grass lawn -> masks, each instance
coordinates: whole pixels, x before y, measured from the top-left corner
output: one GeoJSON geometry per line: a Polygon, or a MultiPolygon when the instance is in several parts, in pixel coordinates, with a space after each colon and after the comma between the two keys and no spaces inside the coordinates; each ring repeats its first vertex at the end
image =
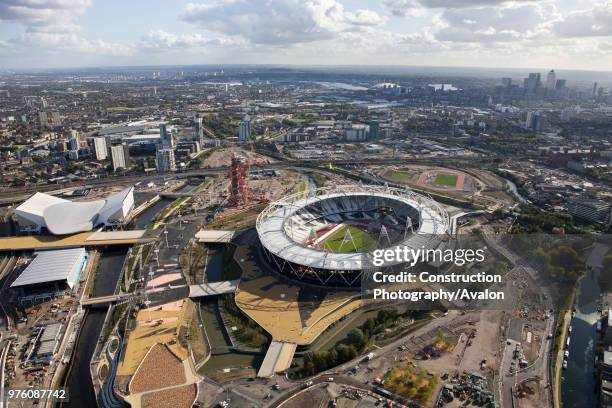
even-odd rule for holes
{"type": "Polygon", "coordinates": [[[389,170],[384,173],[384,178],[392,182],[401,183],[411,182],[413,176],[412,173],[411,173],[404,171],[393,170],[389,170]]]}
{"type": "Polygon", "coordinates": [[[376,245],[376,240],[367,232],[353,226],[344,226],[329,237],[321,244],[321,247],[339,253],[364,252],[375,249],[376,245]],[[348,229],[353,239],[352,243],[350,240],[342,244],[347,230],[348,229]]]}
{"type": "Polygon", "coordinates": [[[437,174],[435,180],[435,184],[440,185],[454,187],[456,186],[458,177],[457,175],[449,174],[437,174]]]}

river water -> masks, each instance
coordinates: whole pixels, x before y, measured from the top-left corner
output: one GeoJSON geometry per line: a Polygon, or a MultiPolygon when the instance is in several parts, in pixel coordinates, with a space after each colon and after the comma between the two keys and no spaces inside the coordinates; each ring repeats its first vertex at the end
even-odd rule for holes
{"type": "Polygon", "coordinates": [[[596,329],[596,323],[600,316],[597,309],[600,293],[600,286],[598,282],[599,273],[597,268],[594,272],[587,272],[581,281],[577,295],[576,313],[571,321],[572,331],[569,335],[570,339],[568,366],[562,373],[562,402],[564,408],[574,408],[595,407],[599,406],[598,402],[596,370],[594,360],[598,337],[596,329]]]}
{"type": "MultiPolygon", "coordinates": [[[[70,402],[62,407],[79,408],[91,408],[97,406],[90,371],[90,363],[108,310],[99,308],[90,308],[83,320],[78,341],[73,358],[73,365],[67,383],[69,391],[70,402]]],[[[103,296],[113,294],[116,286],[127,251],[127,247],[120,250],[113,250],[102,252],[93,287],[93,296],[103,296]]],[[[133,222],[136,229],[144,229],[158,213],[175,200],[172,199],[162,199],[144,212],[133,222]]]]}
{"type": "MultiPolygon", "coordinates": [[[[87,313],[81,327],[73,364],[67,384],[69,391],[70,403],[62,405],[70,407],[96,407],[96,401],[90,371],[90,362],[101,330],[106,316],[106,309],[91,308],[87,313]]],[[[113,294],[116,286],[126,254],[126,249],[103,252],[101,256],[93,287],[93,296],[104,296],[113,294]]]]}

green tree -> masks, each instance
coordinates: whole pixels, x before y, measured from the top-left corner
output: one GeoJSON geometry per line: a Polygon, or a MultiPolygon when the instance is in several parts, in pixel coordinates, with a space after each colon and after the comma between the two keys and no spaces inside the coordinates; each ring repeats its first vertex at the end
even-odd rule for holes
{"type": "Polygon", "coordinates": [[[369,338],[370,337],[375,333],[376,327],[376,323],[373,318],[368,318],[364,323],[362,326],[363,331],[365,336],[369,338]]]}
{"type": "Polygon", "coordinates": [[[364,334],[362,330],[358,328],[354,328],[349,332],[347,336],[347,340],[349,344],[354,345],[356,349],[362,349],[365,345],[366,343],[366,339],[364,334]]]}

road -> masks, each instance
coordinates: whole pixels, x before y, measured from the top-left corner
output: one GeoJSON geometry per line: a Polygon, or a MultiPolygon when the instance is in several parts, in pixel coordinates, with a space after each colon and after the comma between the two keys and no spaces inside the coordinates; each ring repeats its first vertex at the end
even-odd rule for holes
{"type": "MultiPolygon", "coordinates": [[[[298,382],[290,382],[287,389],[281,394],[272,399],[269,406],[272,407],[280,407],[282,403],[302,390],[303,383],[309,380],[313,381],[313,385],[318,383],[325,382],[328,377],[333,377],[335,381],[344,384],[367,390],[374,390],[371,386],[365,384],[350,377],[340,374],[346,372],[354,367],[362,361],[364,357],[363,355],[319,374],[315,377],[298,382]]],[[[375,357],[371,360],[376,360],[387,353],[396,351],[399,346],[413,338],[418,337],[430,331],[450,324],[456,318],[460,316],[459,311],[451,310],[447,315],[435,319],[406,336],[399,339],[375,351],[375,357]]]]}
{"type": "MultiPolygon", "coordinates": [[[[512,375],[509,374],[509,370],[510,364],[516,343],[511,341],[506,343],[504,347],[503,356],[498,375],[499,381],[498,398],[501,404],[501,408],[510,408],[514,406],[513,401],[513,389],[516,384],[529,378],[538,376],[547,385],[551,383],[549,373],[550,355],[553,349],[554,343],[552,339],[543,339],[538,357],[532,365],[512,375]]],[[[483,228],[483,236],[487,244],[496,251],[501,254],[511,263],[513,267],[518,267],[529,275],[534,282],[538,282],[538,273],[523,261],[519,256],[515,254],[499,242],[501,236],[493,233],[486,225],[483,228]]],[[[540,287],[546,301],[545,309],[552,310],[552,296],[548,291],[549,287],[540,287]]],[[[545,333],[550,333],[554,331],[555,314],[551,312],[551,318],[547,319],[545,333]]],[[[548,390],[545,397],[547,402],[546,406],[552,406],[552,397],[551,390],[548,390]]]]}
{"type": "MultiPolygon", "coordinates": [[[[281,407],[288,402],[294,397],[302,392],[306,392],[320,385],[320,384],[329,383],[328,378],[332,376],[319,376],[312,379],[312,385],[305,388],[300,384],[299,388],[294,389],[289,393],[283,394],[283,399],[276,400],[269,405],[269,408],[276,408],[281,407]]],[[[358,389],[364,392],[376,393],[375,387],[369,384],[365,384],[350,377],[346,376],[333,376],[333,381],[337,384],[343,385],[358,389]]],[[[415,403],[413,407],[419,407],[421,406],[415,403]]]]}

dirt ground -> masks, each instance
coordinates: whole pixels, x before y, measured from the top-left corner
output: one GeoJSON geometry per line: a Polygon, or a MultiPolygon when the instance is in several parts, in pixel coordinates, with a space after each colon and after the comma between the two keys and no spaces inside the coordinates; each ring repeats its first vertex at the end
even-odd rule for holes
{"type": "Polygon", "coordinates": [[[218,167],[229,166],[233,154],[242,156],[246,158],[250,165],[261,165],[275,162],[277,160],[237,147],[232,147],[216,150],[208,157],[203,161],[202,167],[213,168],[218,167]]]}
{"type": "Polygon", "coordinates": [[[471,339],[471,344],[467,349],[459,366],[460,370],[468,372],[480,371],[488,377],[499,363],[498,359],[500,355],[499,351],[500,347],[500,340],[499,340],[501,320],[503,316],[503,311],[490,310],[480,311],[480,320],[475,327],[476,331],[475,337],[471,339]],[[481,370],[481,362],[486,360],[486,367],[485,371],[481,370]]]}
{"type": "Polygon", "coordinates": [[[308,407],[313,408],[328,407],[331,402],[335,401],[338,408],[372,408],[376,406],[380,406],[375,398],[367,395],[363,392],[359,392],[334,383],[329,383],[318,387],[316,386],[309,390],[299,395],[283,405],[283,407],[292,408],[299,408],[308,407]]]}
{"type": "Polygon", "coordinates": [[[524,354],[526,359],[531,363],[537,359],[539,355],[541,344],[544,334],[543,330],[530,324],[527,324],[523,326],[522,340],[521,343],[524,354]],[[529,333],[531,333],[531,338],[529,338],[529,333]]]}
{"type": "Polygon", "coordinates": [[[327,387],[322,386],[318,387],[315,387],[311,390],[302,393],[298,395],[283,405],[287,408],[297,408],[310,407],[314,408],[322,406],[326,407],[328,401],[332,400],[332,397],[328,391],[327,387]]]}
{"type": "Polygon", "coordinates": [[[540,399],[540,397],[544,392],[543,384],[537,380],[534,380],[523,383],[519,388],[519,395],[516,401],[518,401],[517,408],[537,408],[542,407],[542,402],[540,399]]]}

